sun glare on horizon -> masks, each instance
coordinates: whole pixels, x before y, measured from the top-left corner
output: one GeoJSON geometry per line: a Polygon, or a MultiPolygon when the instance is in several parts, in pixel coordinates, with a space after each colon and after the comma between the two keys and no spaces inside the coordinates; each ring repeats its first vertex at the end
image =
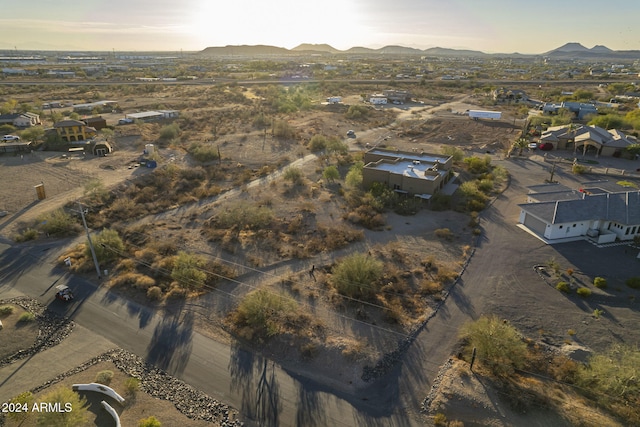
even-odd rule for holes
{"type": "Polygon", "coordinates": [[[280,0],[272,2],[254,2],[246,0],[235,1],[222,5],[205,0],[201,0],[198,6],[194,8],[190,26],[194,43],[203,47],[246,44],[251,45],[261,44],[292,48],[302,43],[327,43],[339,49],[351,47],[360,40],[366,40],[366,29],[361,25],[357,8],[354,1],[326,0],[319,6],[293,0],[280,0]]]}

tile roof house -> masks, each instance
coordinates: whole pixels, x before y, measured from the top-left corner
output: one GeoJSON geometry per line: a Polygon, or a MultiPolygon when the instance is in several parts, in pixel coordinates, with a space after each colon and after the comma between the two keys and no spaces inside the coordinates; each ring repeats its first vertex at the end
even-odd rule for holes
{"type": "Polygon", "coordinates": [[[74,142],[87,140],[97,135],[96,129],[88,126],[83,122],[76,120],[62,120],[54,124],[54,128],[59,136],[66,142],[74,142]]]}
{"type": "Polygon", "coordinates": [[[634,137],[628,136],[619,130],[613,129],[607,130],[597,126],[591,125],[576,125],[573,129],[570,125],[559,126],[551,127],[542,133],[539,140],[540,143],[551,143],[555,149],[562,150],[571,150],[580,154],[593,153],[606,156],[616,156],[620,154],[622,150],[630,145],[637,143],[637,141],[634,137]]]}
{"type": "Polygon", "coordinates": [[[529,200],[533,199],[538,201],[518,205],[521,209],[519,223],[535,234],[543,238],[550,243],[558,242],[572,238],[590,238],[599,243],[606,243],[618,240],[631,240],[636,236],[640,235],[640,191],[627,191],[611,193],[605,191],[596,193],[583,189],[574,193],[552,192],[529,195],[529,200]]]}

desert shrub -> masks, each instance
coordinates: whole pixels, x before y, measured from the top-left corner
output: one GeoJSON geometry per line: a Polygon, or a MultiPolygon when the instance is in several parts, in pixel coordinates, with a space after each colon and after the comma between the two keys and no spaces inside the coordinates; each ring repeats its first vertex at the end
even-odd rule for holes
{"type": "Polygon", "coordinates": [[[343,155],[348,153],[348,145],[344,143],[335,137],[332,137],[327,140],[326,147],[327,153],[338,154],[343,154],[343,155]]]}
{"type": "Polygon", "coordinates": [[[460,149],[456,147],[452,146],[444,146],[441,148],[441,152],[443,155],[452,157],[453,162],[458,163],[462,160],[464,156],[464,152],[460,149]]]}
{"type": "Polygon", "coordinates": [[[161,299],[162,295],[162,290],[160,287],[156,286],[152,286],[147,289],[147,297],[152,300],[157,300],[161,299]]]}
{"type": "Polygon", "coordinates": [[[582,297],[587,297],[591,295],[592,293],[592,292],[589,288],[583,287],[579,287],[576,291],[577,294],[582,297]]]}
{"type": "Polygon", "coordinates": [[[235,226],[239,229],[263,229],[269,226],[273,220],[274,214],[272,209],[266,206],[260,206],[244,201],[238,201],[230,206],[222,212],[217,215],[215,219],[217,224],[224,228],[231,228],[235,226]]]}
{"type": "Polygon", "coordinates": [[[18,242],[23,242],[37,239],[38,235],[39,234],[37,230],[32,228],[28,228],[25,230],[20,234],[15,237],[15,241],[18,242]]]}
{"type": "Polygon", "coordinates": [[[479,181],[477,186],[479,190],[485,193],[490,193],[493,189],[494,185],[494,181],[491,179],[483,179],[479,181]]]}
{"type": "Polygon", "coordinates": [[[273,125],[273,136],[280,138],[287,139],[292,139],[295,135],[295,129],[287,122],[283,120],[276,120],[273,125]]]}
{"type": "Polygon", "coordinates": [[[168,141],[177,138],[180,133],[180,129],[178,125],[175,123],[167,125],[166,125],[161,128],[159,134],[160,139],[166,141],[168,141]]]}
{"type": "Polygon", "coordinates": [[[345,178],[345,184],[352,188],[357,188],[361,186],[363,179],[362,172],[364,165],[362,161],[358,161],[353,165],[350,168],[345,178]]]}
{"type": "Polygon", "coordinates": [[[202,257],[182,251],[180,251],[175,258],[173,264],[173,268],[171,274],[171,278],[177,282],[179,286],[185,289],[199,289],[203,287],[207,278],[207,274],[202,269],[207,262],[202,257]]]}
{"type": "Polygon", "coordinates": [[[99,372],[98,372],[95,378],[94,382],[109,386],[113,378],[114,374],[114,372],[110,370],[104,370],[99,372]]]}
{"type": "Polygon", "coordinates": [[[33,313],[29,312],[26,312],[19,316],[18,322],[23,323],[29,323],[35,321],[35,316],[33,313]]]}
{"type": "Polygon", "coordinates": [[[284,172],[284,176],[283,174],[284,179],[298,185],[302,183],[304,177],[303,173],[301,169],[296,167],[288,167],[284,172]]]}
{"type": "MultiPolygon", "coordinates": [[[[33,393],[26,391],[16,396],[10,400],[10,403],[16,404],[20,406],[26,405],[27,408],[31,409],[34,401],[33,393]]],[[[13,420],[19,423],[18,425],[22,425],[28,418],[31,418],[31,411],[8,411],[6,415],[11,420],[13,420]]]]}
{"type": "Polygon", "coordinates": [[[453,234],[450,229],[446,228],[442,228],[440,229],[436,229],[434,232],[437,237],[443,239],[447,240],[451,240],[453,238],[453,234]]]}
{"type": "Polygon", "coordinates": [[[476,348],[479,363],[491,369],[494,374],[503,375],[512,373],[514,369],[522,368],[526,360],[527,352],[527,345],[521,338],[517,330],[506,321],[502,320],[495,316],[481,316],[478,320],[464,325],[462,329],[461,336],[466,340],[468,349],[476,348]]]}
{"type": "Polygon", "coordinates": [[[448,423],[447,422],[447,418],[445,414],[441,413],[436,413],[433,417],[433,421],[435,426],[441,427],[446,427],[448,423]]]}
{"type": "Polygon", "coordinates": [[[574,164],[572,167],[572,173],[576,175],[580,175],[586,173],[587,169],[587,167],[583,165],[578,164],[574,164]]]}
{"type": "Polygon", "coordinates": [[[613,412],[624,416],[636,426],[640,420],[640,414],[637,409],[640,398],[640,383],[638,379],[640,375],[640,352],[637,347],[620,344],[616,344],[605,353],[591,356],[586,365],[580,366],[577,383],[583,391],[595,398],[603,407],[609,407],[613,412]],[[635,410],[623,409],[635,406],[635,410]]]}
{"type": "Polygon", "coordinates": [[[3,305],[1,306],[0,307],[0,315],[5,316],[9,315],[13,313],[15,309],[15,307],[11,305],[3,305]]]}
{"type": "Polygon", "coordinates": [[[408,216],[409,215],[415,215],[419,211],[422,206],[421,200],[417,198],[402,197],[393,207],[394,212],[400,215],[408,216]]]}
{"type": "Polygon", "coordinates": [[[368,116],[369,112],[369,108],[365,106],[361,105],[351,105],[348,109],[345,115],[346,118],[355,119],[365,118],[368,116]]]}
{"type": "Polygon", "coordinates": [[[442,211],[447,210],[451,208],[451,197],[452,196],[440,193],[436,193],[430,200],[430,206],[432,210],[437,211],[442,211]]]}
{"type": "Polygon", "coordinates": [[[378,283],[382,275],[384,265],[382,262],[364,253],[355,253],[340,260],[337,265],[333,267],[332,271],[331,282],[340,293],[354,298],[371,297],[377,292],[378,283]]]}
{"type": "Polygon", "coordinates": [[[328,166],[324,169],[322,174],[323,178],[329,182],[333,182],[336,180],[340,179],[340,174],[336,166],[332,165],[328,166]]]}
{"type": "Polygon", "coordinates": [[[125,395],[129,397],[134,397],[139,389],[140,383],[140,382],[137,378],[131,377],[124,382],[125,391],[125,395]]]}
{"type": "Polygon", "coordinates": [[[628,287],[635,289],[640,289],[640,277],[632,277],[628,279],[625,282],[628,287]]]}
{"type": "MultiPolygon", "coordinates": [[[[124,243],[116,230],[110,229],[105,229],[96,235],[92,239],[97,259],[101,263],[109,263],[123,256],[124,249],[124,243]]],[[[89,245],[87,244],[85,251],[85,256],[88,258],[92,256],[91,254],[89,245]]]]}
{"type": "Polygon", "coordinates": [[[602,277],[596,277],[593,283],[595,287],[602,289],[607,287],[607,279],[602,277]]]}
{"type": "Polygon", "coordinates": [[[210,162],[219,158],[218,149],[214,146],[210,144],[204,144],[195,142],[189,145],[187,152],[193,157],[194,161],[195,160],[202,163],[210,162]]]}
{"type": "Polygon", "coordinates": [[[161,427],[161,422],[154,416],[148,416],[150,417],[144,419],[140,419],[138,423],[138,427],[161,427]]]}
{"type": "Polygon", "coordinates": [[[483,174],[488,172],[490,167],[491,162],[491,158],[488,156],[483,157],[485,158],[481,158],[474,156],[464,158],[464,162],[467,166],[469,171],[474,174],[483,174]]]}
{"type": "Polygon", "coordinates": [[[52,235],[66,235],[74,233],[78,231],[79,224],[75,218],[61,209],[59,209],[44,214],[38,217],[39,228],[45,233],[52,235]]]}
{"type": "Polygon", "coordinates": [[[65,404],[71,405],[72,411],[67,412],[61,411],[47,411],[39,412],[37,416],[37,425],[42,426],[77,426],[86,425],[88,418],[88,411],[86,398],[78,396],[80,395],[69,388],[63,387],[59,387],[48,393],[40,398],[38,402],[44,402],[54,404],[59,404],[63,401],[63,408],[65,404]]]}
{"type": "Polygon", "coordinates": [[[101,180],[97,178],[93,178],[87,182],[84,186],[84,194],[92,204],[99,204],[103,203],[107,200],[109,196],[109,192],[104,185],[101,180]]]}
{"type": "Polygon", "coordinates": [[[556,284],[555,288],[560,291],[565,293],[569,293],[571,290],[569,283],[565,282],[566,281],[561,281],[556,284]]]}
{"type": "Polygon", "coordinates": [[[249,338],[253,337],[255,333],[264,333],[268,336],[272,336],[278,334],[281,329],[282,323],[286,315],[294,313],[298,310],[298,304],[292,299],[283,294],[275,293],[263,289],[259,289],[248,294],[244,297],[233,314],[232,318],[236,326],[242,327],[245,326],[250,327],[249,338]]]}
{"type": "Polygon", "coordinates": [[[327,139],[325,136],[321,135],[314,135],[311,139],[309,143],[309,148],[311,152],[317,152],[321,151],[325,149],[327,145],[327,139]]]}

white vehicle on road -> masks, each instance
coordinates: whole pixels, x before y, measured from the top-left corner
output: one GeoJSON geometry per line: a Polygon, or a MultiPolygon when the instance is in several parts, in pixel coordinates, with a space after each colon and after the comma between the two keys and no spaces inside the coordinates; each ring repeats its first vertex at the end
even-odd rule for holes
{"type": "Polygon", "coordinates": [[[2,140],[6,142],[7,141],[19,141],[20,139],[18,136],[14,135],[4,135],[2,139],[2,140]]]}

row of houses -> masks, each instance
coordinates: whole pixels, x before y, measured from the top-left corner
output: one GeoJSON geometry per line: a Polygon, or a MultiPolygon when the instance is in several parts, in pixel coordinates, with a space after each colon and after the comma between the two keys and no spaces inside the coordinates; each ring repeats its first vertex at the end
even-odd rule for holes
{"type": "Polygon", "coordinates": [[[624,241],[631,240],[640,235],[640,191],[620,191],[614,188],[607,188],[606,183],[600,182],[585,183],[577,191],[558,184],[549,184],[529,187],[528,202],[518,205],[520,209],[519,223],[532,233],[549,243],[581,239],[591,239],[598,244],[609,243],[618,240],[624,241]]]}

